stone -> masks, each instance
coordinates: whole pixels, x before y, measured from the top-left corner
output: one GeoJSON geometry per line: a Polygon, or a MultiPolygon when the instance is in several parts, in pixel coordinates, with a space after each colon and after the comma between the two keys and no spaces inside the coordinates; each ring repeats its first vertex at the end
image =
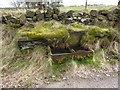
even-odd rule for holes
{"type": "Polygon", "coordinates": [[[47,9],[47,12],[46,13],[50,15],[51,15],[55,12],[53,12],[53,8],[51,7],[47,7],[46,11],[47,9]]]}
{"type": "Polygon", "coordinates": [[[116,21],[117,19],[115,15],[111,13],[107,15],[107,20],[112,21],[116,21]]]}
{"type": "Polygon", "coordinates": [[[94,25],[95,22],[94,19],[88,18],[81,18],[81,23],[85,25],[94,25]]]}
{"type": "Polygon", "coordinates": [[[87,12],[83,12],[83,13],[82,17],[87,18],[91,17],[90,16],[87,12]]]}
{"type": "Polygon", "coordinates": [[[108,16],[107,15],[111,12],[108,10],[99,10],[98,14],[99,12],[99,16],[100,15],[108,16]]]}
{"type": "Polygon", "coordinates": [[[6,24],[6,19],[3,15],[2,18],[2,24],[6,24]]]}
{"type": "Polygon", "coordinates": [[[36,10],[35,14],[38,15],[42,13],[42,10],[38,10],[40,9],[36,10]]]}
{"type": "Polygon", "coordinates": [[[10,21],[15,24],[20,24],[20,20],[15,18],[16,17],[12,17],[10,21]]]}
{"type": "Polygon", "coordinates": [[[6,20],[9,20],[13,17],[11,15],[7,15],[5,16],[6,20]]]}
{"type": "Polygon", "coordinates": [[[6,20],[6,24],[12,24],[10,20],[6,20]]]}
{"type": "Polygon", "coordinates": [[[77,13],[78,18],[79,17],[82,17],[83,16],[83,12],[81,12],[77,13]]]}
{"type": "Polygon", "coordinates": [[[74,21],[68,18],[66,19],[65,20],[65,24],[69,24],[73,22],[74,21]]]}
{"type": "Polygon", "coordinates": [[[36,19],[39,21],[40,20],[44,20],[45,16],[43,12],[42,14],[36,15],[36,19]]]}
{"type": "Polygon", "coordinates": [[[90,14],[92,17],[97,17],[98,15],[98,11],[96,10],[92,10],[91,9],[90,14]]]}
{"type": "Polygon", "coordinates": [[[108,74],[105,75],[108,77],[110,77],[110,75],[108,74]]]}
{"type": "Polygon", "coordinates": [[[44,9],[44,5],[40,3],[38,5],[38,9],[40,10],[44,9]]]}
{"type": "Polygon", "coordinates": [[[106,20],[105,16],[101,15],[100,16],[99,14],[97,19],[100,21],[106,20]]]}
{"type": "Polygon", "coordinates": [[[54,74],[52,77],[53,78],[55,78],[54,74]]]}
{"type": "Polygon", "coordinates": [[[37,17],[35,15],[33,18],[34,23],[36,20],[37,22],[37,17]]]}
{"type": "Polygon", "coordinates": [[[43,20],[48,21],[52,20],[52,18],[46,18],[43,20]]]}
{"type": "Polygon", "coordinates": [[[54,7],[53,8],[53,13],[58,15],[60,12],[60,10],[58,8],[54,7]]]}
{"type": "Polygon", "coordinates": [[[19,17],[20,19],[20,21],[25,23],[27,20],[27,19],[25,14],[23,14],[19,17]]]}
{"type": "Polygon", "coordinates": [[[115,8],[113,11],[114,14],[116,14],[120,15],[120,8],[115,8]]]}
{"type": "Polygon", "coordinates": [[[66,80],[68,78],[63,77],[63,80],[66,80]]]}
{"type": "Polygon", "coordinates": [[[50,84],[50,82],[45,82],[45,84],[50,84]]]}
{"type": "Polygon", "coordinates": [[[58,15],[57,14],[53,14],[52,18],[56,20],[58,20],[58,15]]]}
{"type": "Polygon", "coordinates": [[[66,14],[68,19],[69,18],[73,17],[73,15],[74,11],[72,10],[68,11],[66,14]]]}
{"type": "Polygon", "coordinates": [[[79,22],[81,22],[81,17],[77,17],[76,21],[79,22]]]}
{"type": "Polygon", "coordinates": [[[35,12],[28,10],[26,12],[26,17],[29,18],[30,18],[34,17],[35,13],[35,12]]]}
{"type": "Polygon", "coordinates": [[[53,14],[45,13],[45,18],[52,18],[53,14]]]}
{"type": "Polygon", "coordinates": [[[30,23],[26,23],[25,26],[30,28],[34,28],[34,24],[30,23]]]}
{"type": "Polygon", "coordinates": [[[96,69],[92,69],[92,72],[96,72],[96,69]]]}
{"type": "Polygon", "coordinates": [[[32,22],[34,20],[31,18],[27,18],[27,21],[32,22]]]}
{"type": "Polygon", "coordinates": [[[64,12],[58,15],[59,20],[63,20],[67,18],[66,12],[64,12]]]}

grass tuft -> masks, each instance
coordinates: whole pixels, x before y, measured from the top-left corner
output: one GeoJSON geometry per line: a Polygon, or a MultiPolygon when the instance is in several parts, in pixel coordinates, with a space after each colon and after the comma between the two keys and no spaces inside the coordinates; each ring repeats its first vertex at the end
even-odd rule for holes
{"type": "Polygon", "coordinates": [[[109,59],[111,60],[107,60],[107,62],[113,65],[114,64],[118,62],[118,60],[116,59],[109,59]]]}

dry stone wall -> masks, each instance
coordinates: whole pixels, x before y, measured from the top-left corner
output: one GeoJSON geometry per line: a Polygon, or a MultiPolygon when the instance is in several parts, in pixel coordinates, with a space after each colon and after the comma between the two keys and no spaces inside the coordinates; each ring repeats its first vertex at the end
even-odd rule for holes
{"type": "Polygon", "coordinates": [[[109,49],[110,42],[120,42],[115,39],[119,37],[117,36],[120,36],[115,33],[111,33],[108,29],[97,27],[98,26],[107,27],[119,27],[120,25],[120,8],[115,8],[115,9],[111,11],[107,10],[92,10],[88,13],[83,11],[82,12],[78,12],[76,13],[75,11],[71,10],[67,12],[60,12],[60,10],[54,7],[55,8],[49,7],[46,8],[42,10],[40,9],[33,11],[27,10],[26,13],[19,16],[5,15],[2,16],[2,23],[10,25],[12,27],[18,28],[21,27],[20,29],[21,33],[19,31],[18,45],[19,46],[21,50],[32,49],[37,48],[35,47],[41,46],[50,47],[50,52],[47,49],[46,54],[49,53],[53,52],[52,53],[52,55],[54,55],[52,59],[59,59],[59,61],[57,60],[55,61],[61,62],[64,55],[61,54],[57,56],[53,54],[56,53],[57,53],[57,50],[60,53],[69,53],[71,54],[67,54],[66,57],[69,56],[75,57],[82,56],[88,57],[89,55],[88,51],[90,51],[90,53],[93,53],[89,50],[94,50],[98,48],[97,46],[99,43],[99,47],[103,48],[107,46],[109,49]],[[84,26],[86,25],[94,25],[92,26],[84,26]],[[112,40],[111,38],[113,35],[114,39],[112,40]],[[24,28],[23,30],[21,29],[25,27],[26,27],[24,31],[24,28]],[[43,22],[45,21],[50,21],[48,22],[43,22]],[[81,51],[79,53],[79,50],[83,50],[81,51]],[[93,26],[96,25],[98,25],[97,26],[93,26]],[[35,22],[37,23],[32,23],[35,22]]]}
{"type": "Polygon", "coordinates": [[[3,15],[2,18],[2,23],[5,24],[10,24],[10,25],[15,27],[19,27],[23,25],[27,22],[36,22],[42,20],[48,21],[51,20],[56,20],[62,22],[60,23],[69,24],[76,22],[80,23],[78,24],[87,25],[93,25],[104,26],[104,25],[113,27],[118,26],[120,19],[120,8],[115,8],[115,9],[111,11],[107,10],[92,10],[88,13],[83,11],[84,12],[78,12],[76,13],[75,11],[71,10],[67,12],[60,12],[60,10],[58,8],[54,7],[47,7],[47,8],[40,10],[42,9],[39,9],[35,11],[33,11],[27,10],[25,14],[23,14],[18,17],[16,15],[16,17],[9,15],[3,15]]]}

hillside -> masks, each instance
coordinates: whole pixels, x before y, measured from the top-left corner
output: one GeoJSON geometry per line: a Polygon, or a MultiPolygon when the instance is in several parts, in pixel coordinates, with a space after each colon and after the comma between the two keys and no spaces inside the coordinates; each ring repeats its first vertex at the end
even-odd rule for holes
{"type": "Polygon", "coordinates": [[[80,84],[81,82],[87,85],[90,79],[91,81],[95,80],[95,82],[91,82],[87,87],[89,88],[102,87],[113,87],[118,88],[117,82],[118,64],[120,53],[119,48],[118,50],[120,39],[119,33],[120,33],[119,27],[120,23],[119,19],[120,13],[120,9],[116,7],[117,8],[110,9],[94,10],[77,12],[73,10],[62,12],[56,8],[48,7],[45,11],[37,9],[38,10],[28,10],[24,13],[2,13],[2,35],[1,42],[2,46],[0,47],[2,56],[0,58],[2,66],[1,68],[2,72],[2,88],[37,88],[35,87],[43,88],[47,88],[52,87],[57,88],[68,87],[85,87],[84,85],[80,84]],[[110,84],[111,79],[115,83],[112,86],[112,81],[110,84]],[[102,86],[101,83],[107,83],[102,86]],[[75,82],[74,84],[71,82],[75,82]],[[96,83],[96,85],[92,85],[96,83]]]}

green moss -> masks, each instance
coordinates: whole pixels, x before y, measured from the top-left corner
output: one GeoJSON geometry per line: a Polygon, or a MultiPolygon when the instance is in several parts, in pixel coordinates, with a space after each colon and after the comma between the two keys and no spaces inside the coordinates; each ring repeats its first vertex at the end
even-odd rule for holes
{"type": "Polygon", "coordinates": [[[30,38],[56,38],[67,37],[69,35],[68,30],[75,31],[87,31],[90,35],[94,35],[95,36],[100,34],[98,33],[108,33],[108,30],[106,29],[102,29],[96,26],[86,26],[74,23],[73,22],[72,27],[70,27],[63,25],[60,23],[56,21],[52,21],[54,20],[47,22],[42,21],[40,22],[34,23],[34,28],[22,28],[19,32],[19,34],[24,35],[25,35],[30,38]]]}
{"type": "Polygon", "coordinates": [[[60,46],[61,43],[67,43],[69,47],[74,46],[78,46],[76,45],[80,44],[84,46],[83,44],[85,43],[89,44],[94,45],[98,40],[103,39],[106,37],[107,38],[110,34],[109,35],[110,31],[108,29],[102,28],[95,26],[86,26],[74,23],[73,23],[71,27],[67,26],[64,25],[56,21],[52,20],[53,21],[47,21],[49,22],[42,21],[35,23],[34,24],[34,28],[30,28],[22,27],[22,29],[18,32],[22,38],[24,35],[24,37],[33,38],[42,38],[46,39],[51,43],[50,45],[54,47],[55,46],[60,46]],[[80,42],[80,36],[78,35],[70,34],[69,31],[85,31],[85,36],[84,34],[82,38],[80,42]],[[56,40],[60,43],[55,42],[53,41],[56,40]]]}
{"type": "Polygon", "coordinates": [[[108,36],[110,31],[108,29],[102,28],[95,26],[91,26],[87,28],[86,31],[87,31],[89,35],[98,36],[102,35],[103,34],[108,36]]]}
{"type": "Polygon", "coordinates": [[[85,26],[80,24],[74,23],[73,22],[72,26],[78,28],[79,28],[82,29],[80,28],[84,29],[87,27],[85,26]]]}
{"type": "Polygon", "coordinates": [[[30,28],[32,29],[28,28],[24,28],[21,30],[20,30],[19,34],[24,35],[25,35],[30,38],[60,38],[58,37],[62,38],[60,37],[66,37],[68,32],[67,33],[66,27],[58,22],[53,21],[45,22],[41,21],[43,22],[35,23],[35,28],[30,28]]]}
{"type": "Polygon", "coordinates": [[[105,19],[102,17],[98,17],[98,21],[99,20],[101,21],[105,19]]]}
{"type": "Polygon", "coordinates": [[[10,27],[18,28],[22,26],[19,24],[10,24],[10,27]]]}
{"type": "Polygon", "coordinates": [[[102,28],[95,26],[90,26],[92,27],[88,27],[86,30],[86,32],[81,41],[81,43],[94,44],[99,40],[104,39],[104,38],[109,36],[110,35],[110,31],[107,29],[102,28]]]}

